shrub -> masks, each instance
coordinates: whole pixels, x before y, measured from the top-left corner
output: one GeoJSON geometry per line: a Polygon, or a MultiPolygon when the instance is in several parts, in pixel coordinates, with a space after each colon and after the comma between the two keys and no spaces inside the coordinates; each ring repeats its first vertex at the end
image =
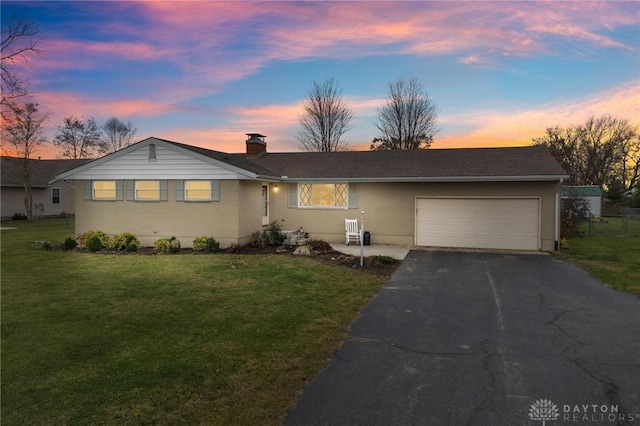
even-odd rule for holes
{"type": "Polygon", "coordinates": [[[375,263],[383,265],[393,265],[399,262],[397,261],[399,260],[389,256],[379,255],[374,258],[375,263]]]}
{"type": "Polygon", "coordinates": [[[268,236],[268,243],[272,245],[278,245],[283,243],[286,239],[286,234],[282,230],[279,221],[272,221],[266,229],[268,236]]]}
{"type": "Polygon", "coordinates": [[[16,213],[12,215],[12,220],[16,221],[19,220],[26,220],[27,218],[26,214],[22,213],[16,213]]]}
{"type": "Polygon", "coordinates": [[[196,237],[193,242],[193,249],[196,251],[205,251],[207,247],[207,237],[203,236],[199,236],[201,237],[196,237]]]}
{"type": "Polygon", "coordinates": [[[154,242],[154,250],[157,252],[167,253],[169,252],[174,253],[178,253],[180,250],[180,242],[176,237],[172,236],[171,238],[163,238],[159,239],[154,242]]]}
{"type": "Polygon", "coordinates": [[[138,245],[135,241],[131,241],[126,245],[125,250],[128,252],[135,252],[137,251],[139,246],[138,245]]]}
{"type": "Polygon", "coordinates": [[[235,254],[245,254],[249,252],[249,247],[250,249],[251,244],[242,244],[234,243],[229,246],[228,246],[226,250],[228,253],[235,254]]]}
{"type": "Polygon", "coordinates": [[[163,253],[169,252],[170,243],[171,239],[167,238],[161,238],[159,239],[154,241],[154,251],[159,252],[165,252],[163,253]]]}
{"type": "Polygon", "coordinates": [[[75,238],[67,237],[64,241],[62,245],[63,250],[66,251],[73,250],[76,248],[77,244],[77,242],[75,238]]]}
{"type": "Polygon", "coordinates": [[[220,249],[220,243],[215,240],[214,238],[210,237],[211,238],[207,238],[206,249],[207,252],[218,252],[220,249]]]}
{"type": "Polygon", "coordinates": [[[109,242],[109,248],[113,250],[125,250],[130,243],[134,243],[136,246],[136,250],[140,243],[139,239],[134,235],[130,233],[126,232],[113,236],[109,242]]]}
{"type": "Polygon", "coordinates": [[[257,231],[252,234],[252,239],[251,246],[258,247],[262,248],[268,245],[279,245],[283,243],[286,239],[286,234],[282,230],[280,225],[278,221],[273,221],[266,227],[261,230],[257,231]]]}
{"type": "Polygon", "coordinates": [[[259,231],[255,231],[252,235],[252,239],[250,244],[254,247],[262,248],[266,247],[268,238],[266,228],[265,230],[259,231]]]}
{"type": "Polygon", "coordinates": [[[220,250],[220,244],[214,238],[201,236],[194,239],[193,244],[193,249],[196,251],[216,252],[220,250]]]}
{"type": "MultiPolygon", "coordinates": [[[[78,245],[83,248],[88,248],[88,242],[92,237],[96,237],[102,246],[97,250],[108,247],[109,242],[109,238],[104,232],[97,230],[93,230],[87,232],[83,234],[78,237],[78,245]]],[[[93,243],[96,244],[98,243],[93,243]]]]}
{"type": "Polygon", "coordinates": [[[42,244],[42,248],[50,251],[57,250],[61,247],[57,243],[49,241],[43,241],[42,244]]]}
{"type": "Polygon", "coordinates": [[[91,236],[86,240],[86,248],[91,252],[96,252],[101,250],[106,247],[106,246],[100,236],[95,234],[91,236]]]}

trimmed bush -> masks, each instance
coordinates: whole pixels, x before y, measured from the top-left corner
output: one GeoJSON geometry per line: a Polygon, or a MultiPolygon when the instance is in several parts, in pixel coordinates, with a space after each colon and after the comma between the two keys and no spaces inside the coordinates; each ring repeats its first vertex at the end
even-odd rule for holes
{"type": "Polygon", "coordinates": [[[209,252],[218,252],[220,249],[220,243],[215,240],[215,239],[211,237],[207,239],[206,247],[206,251],[209,252]]]}
{"type": "Polygon", "coordinates": [[[91,235],[86,242],[86,247],[88,251],[92,252],[96,252],[101,250],[106,247],[106,246],[98,235],[91,235]]]}
{"type": "Polygon", "coordinates": [[[168,253],[169,251],[170,242],[170,238],[160,238],[162,239],[155,240],[154,243],[154,251],[164,253],[168,253]]]}
{"type": "Polygon", "coordinates": [[[109,246],[109,237],[104,232],[95,230],[93,231],[86,232],[78,237],[78,244],[81,248],[85,248],[90,251],[96,251],[101,250],[109,246]],[[89,242],[92,238],[95,240],[92,244],[92,246],[95,250],[89,249],[89,242]]]}
{"type": "Polygon", "coordinates": [[[12,220],[15,221],[22,220],[26,220],[27,218],[26,214],[22,213],[15,213],[14,215],[13,213],[12,220]]]}
{"type": "Polygon", "coordinates": [[[76,239],[69,237],[67,237],[64,241],[62,245],[63,250],[66,251],[73,250],[76,248],[77,244],[77,243],[76,239]]]}
{"type": "Polygon", "coordinates": [[[193,244],[193,250],[201,252],[216,252],[220,250],[220,244],[214,238],[201,236],[194,239],[193,244]]]}
{"type": "Polygon", "coordinates": [[[159,239],[154,242],[154,251],[162,253],[178,253],[180,250],[180,242],[176,237],[172,236],[171,238],[163,238],[159,239]]]}
{"type": "Polygon", "coordinates": [[[134,241],[132,241],[126,244],[125,250],[128,252],[135,252],[137,251],[139,247],[137,243],[134,241]]]}
{"type": "Polygon", "coordinates": [[[136,246],[136,250],[140,246],[140,242],[138,238],[134,235],[125,231],[124,233],[118,234],[111,238],[109,242],[109,248],[115,250],[126,250],[127,246],[132,243],[136,246]]]}
{"type": "Polygon", "coordinates": [[[196,251],[205,251],[207,247],[207,237],[203,236],[199,236],[201,237],[196,237],[193,242],[193,249],[196,251]]]}

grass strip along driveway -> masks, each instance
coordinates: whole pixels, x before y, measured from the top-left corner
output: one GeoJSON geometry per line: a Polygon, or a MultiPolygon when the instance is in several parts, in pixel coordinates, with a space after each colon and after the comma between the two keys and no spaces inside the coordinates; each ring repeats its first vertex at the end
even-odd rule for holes
{"type": "Polygon", "coordinates": [[[49,251],[36,247],[35,240],[61,241],[72,234],[60,219],[31,223],[19,222],[11,224],[19,229],[2,231],[2,421],[3,425],[46,424],[278,424],[309,380],[313,378],[343,340],[347,327],[383,284],[385,279],[303,258],[272,255],[123,255],[49,251]]]}
{"type": "Polygon", "coordinates": [[[583,236],[569,239],[569,247],[563,252],[569,259],[612,288],[640,295],[640,219],[630,220],[627,225],[627,230],[631,236],[622,237],[622,220],[618,218],[608,218],[602,222],[591,225],[595,228],[593,237],[588,235],[588,224],[582,225],[583,236]]]}

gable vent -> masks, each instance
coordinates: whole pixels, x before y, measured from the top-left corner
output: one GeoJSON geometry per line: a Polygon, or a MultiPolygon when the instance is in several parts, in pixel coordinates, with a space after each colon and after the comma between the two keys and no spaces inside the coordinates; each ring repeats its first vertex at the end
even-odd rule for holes
{"type": "Polygon", "coordinates": [[[149,148],[148,156],[148,160],[151,161],[156,161],[156,146],[155,144],[151,144],[147,147],[149,148]]]}

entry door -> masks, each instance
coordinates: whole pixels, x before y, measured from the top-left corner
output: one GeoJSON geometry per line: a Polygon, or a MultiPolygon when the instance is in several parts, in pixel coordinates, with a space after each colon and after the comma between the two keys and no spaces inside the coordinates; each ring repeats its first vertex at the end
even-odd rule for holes
{"type": "Polygon", "coordinates": [[[265,226],[269,224],[269,185],[266,183],[262,183],[262,198],[261,202],[262,218],[262,225],[265,226]]]}

